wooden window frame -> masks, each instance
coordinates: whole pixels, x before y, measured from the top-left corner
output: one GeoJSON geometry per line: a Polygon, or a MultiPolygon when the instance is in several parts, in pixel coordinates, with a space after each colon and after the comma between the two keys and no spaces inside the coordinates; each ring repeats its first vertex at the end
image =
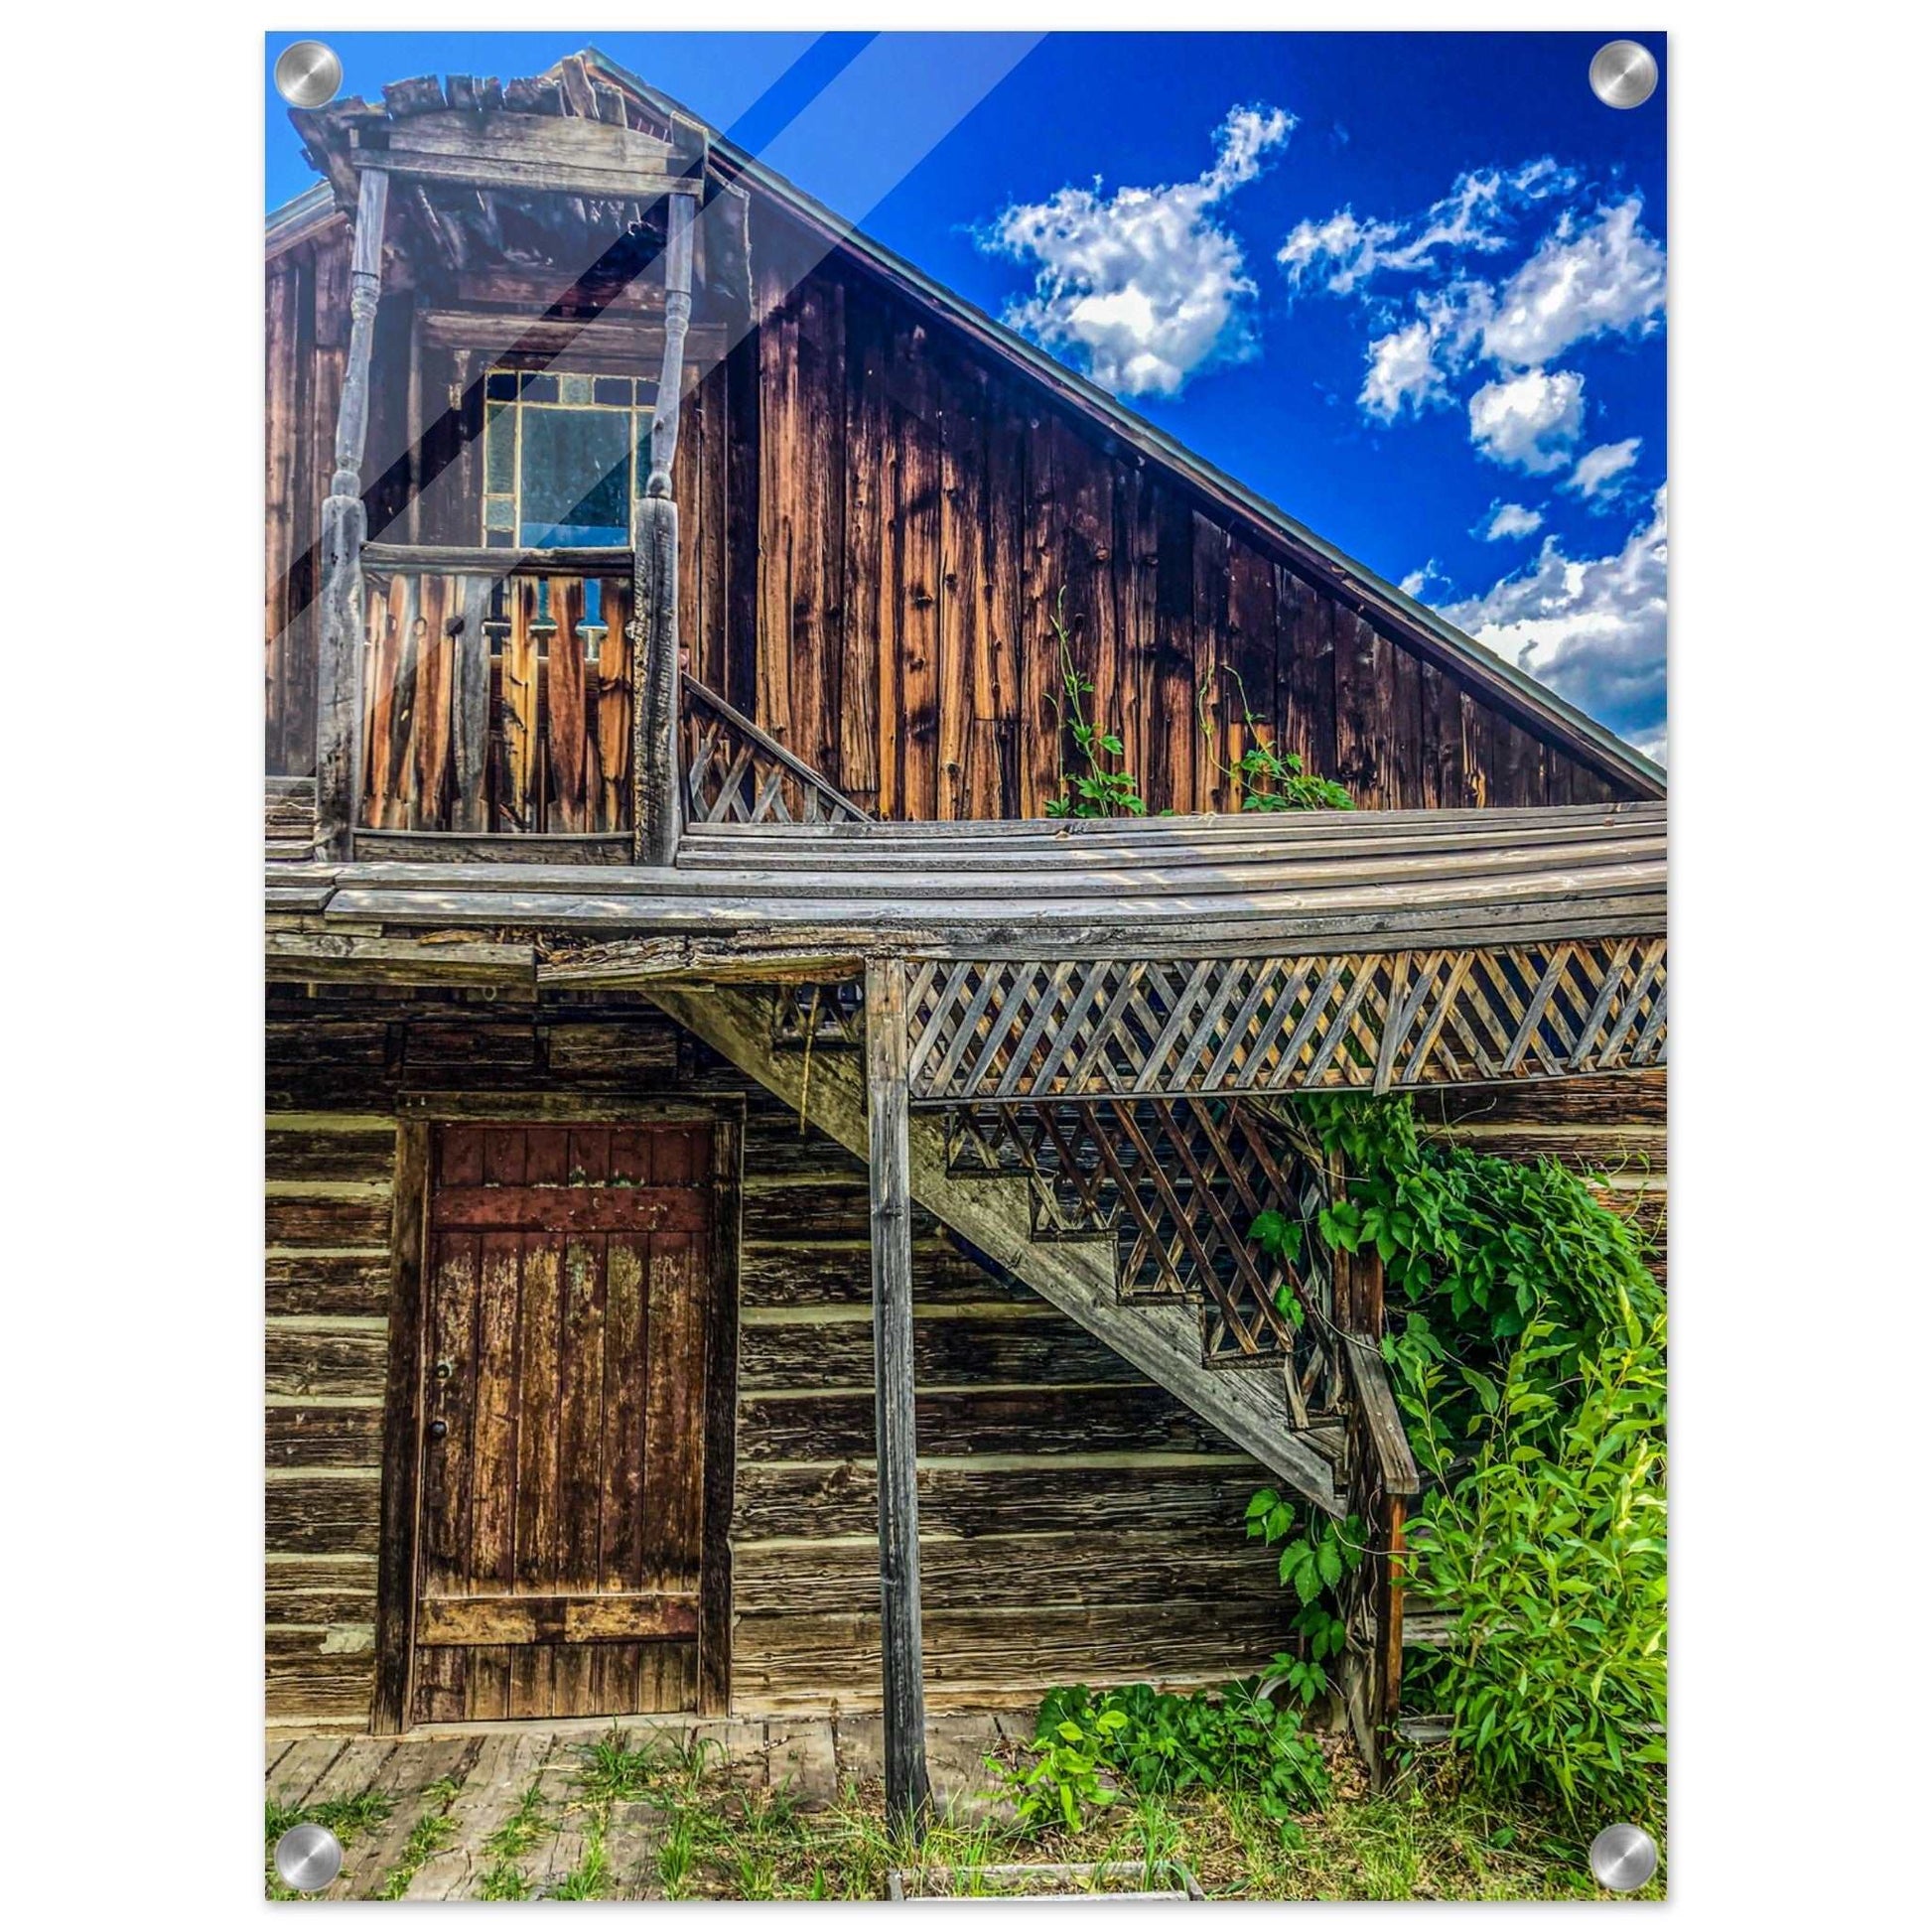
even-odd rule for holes
{"type": "Polygon", "coordinates": [[[664,1125],[705,1125],[712,1131],[711,1185],[717,1210],[705,1317],[706,1389],[696,1715],[728,1716],[731,1706],[732,1558],[729,1532],[735,1499],[745,1100],[740,1096],[668,1099],[463,1091],[406,1093],[397,1102],[378,1569],[372,1733],[392,1736],[408,1729],[413,1694],[420,1572],[418,1537],[422,1455],[423,1354],[433,1129],[446,1122],[664,1125]]]}
{"type": "Polygon", "coordinates": [[[483,486],[477,504],[479,546],[503,550],[504,554],[541,558],[541,547],[526,548],[523,539],[523,459],[525,412],[534,408],[624,417],[628,446],[624,471],[625,534],[621,548],[636,541],[638,503],[642,498],[649,466],[650,427],[656,416],[656,401],[646,404],[636,400],[640,383],[655,385],[655,378],[626,368],[615,377],[632,383],[632,400],[623,404],[584,400],[526,401],[521,394],[510,398],[491,398],[487,389],[492,376],[546,375],[556,379],[560,392],[565,381],[594,382],[614,377],[612,372],[560,367],[547,362],[527,369],[508,356],[486,364],[480,378],[483,386],[481,473],[483,486]],[[488,454],[498,433],[496,411],[509,430],[511,490],[505,492],[490,488],[488,454]],[[507,494],[511,520],[506,541],[489,527],[490,502],[507,494]]]}

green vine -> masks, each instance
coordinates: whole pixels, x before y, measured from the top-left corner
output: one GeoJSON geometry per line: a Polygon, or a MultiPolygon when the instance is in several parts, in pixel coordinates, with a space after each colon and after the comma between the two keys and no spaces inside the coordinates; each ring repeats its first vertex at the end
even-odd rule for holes
{"type": "Polygon", "coordinates": [[[1084,701],[1094,693],[1094,683],[1080,674],[1073,658],[1070,634],[1064,621],[1065,587],[1060,588],[1049,621],[1054,633],[1061,671],[1061,690],[1053,699],[1058,731],[1060,795],[1043,807],[1048,817],[1094,818],[1147,815],[1147,805],[1137,777],[1124,766],[1125,746],[1119,736],[1103,730],[1088,717],[1084,701]],[[1078,766],[1069,774],[1064,754],[1070,738],[1078,766]]]}
{"type": "Polygon", "coordinates": [[[1280,752],[1265,734],[1269,727],[1253,711],[1238,669],[1223,665],[1220,671],[1234,681],[1242,709],[1242,721],[1251,742],[1234,764],[1223,764],[1214,754],[1215,727],[1207,712],[1207,691],[1203,688],[1197,699],[1197,716],[1210,763],[1230,780],[1238,810],[1262,812],[1355,809],[1352,797],[1341,784],[1306,771],[1304,760],[1296,754],[1280,752]]]}

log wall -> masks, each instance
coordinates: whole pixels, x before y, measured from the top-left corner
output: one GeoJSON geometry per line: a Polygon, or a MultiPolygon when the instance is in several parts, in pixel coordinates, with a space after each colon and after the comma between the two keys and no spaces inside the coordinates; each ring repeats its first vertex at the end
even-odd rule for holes
{"type": "MultiPolygon", "coordinates": [[[[860,1163],[792,1117],[640,1001],[620,996],[541,1008],[348,989],[272,988],[268,1016],[266,1509],[268,1713],[274,1724],[365,1724],[371,1691],[395,1104],[407,1088],[642,1095],[747,1094],[735,1559],[734,1698],[743,1709],[862,1707],[879,1699],[877,1542],[866,1178],[860,1163]]],[[[1289,1610],[1266,1555],[1242,1538],[1242,1512],[1263,1471],[1035,1294],[982,1273],[923,1215],[913,1230],[925,1655],[932,1703],[1026,1701],[1053,1681],[1203,1681],[1263,1664],[1283,1642],[1289,1610]]]]}
{"type": "MultiPolygon", "coordinates": [[[[861,1165],[638,1001],[622,996],[521,1009],[466,997],[274,987],[269,1003],[266,1247],[268,1710],[276,1724],[364,1724],[371,1695],[395,1098],[409,1088],[644,1095],[747,1094],[735,1558],[734,1698],[743,1709],[868,1705],[880,1691],[866,1178],[861,1165]]],[[[1205,1681],[1263,1663],[1282,1642],[1288,1610],[1268,1559],[1241,1536],[1242,1509],[1265,1475],[1174,1400],[1024,1288],[986,1275],[921,1214],[914,1231],[920,1496],[928,1692],[934,1702],[1024,1701],[1052,1681],[1205,1681]]],[[[1466,1143],[1516,1159],[1545,1154],[1600,1174],[1603,1198],[1638,1215],[1662,1275],[1664,1081],[1649,1076],[1419,1097],[1425,1116],[1466,1143]]]]}

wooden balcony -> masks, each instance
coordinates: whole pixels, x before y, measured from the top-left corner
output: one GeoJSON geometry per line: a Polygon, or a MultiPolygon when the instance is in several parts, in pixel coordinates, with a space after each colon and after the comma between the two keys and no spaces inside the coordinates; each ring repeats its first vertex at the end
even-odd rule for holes
{"type": "MultiPolygon", "coordinates": [[[[364,623],[356,856],[366,859],[478,859],[602,864],[628,864],[634,854],[632,554],[628,549],[558,549],[527,553],[368,544],[361,553],[364,623]]],[[[701,682],[680,678],[679,783],[687,824],[855,823],[869,816],[795,756],[701,682]]]]}
{"type": "Polygon", "coordinates": [[[370,543],[362,552],[365,625],[357,853],[368,857],[506,855],[622,863],[630,857],[632,814],[631,552],[627,549],[556,550],[527,554],[478,550],[428,550],[370,543]]]}

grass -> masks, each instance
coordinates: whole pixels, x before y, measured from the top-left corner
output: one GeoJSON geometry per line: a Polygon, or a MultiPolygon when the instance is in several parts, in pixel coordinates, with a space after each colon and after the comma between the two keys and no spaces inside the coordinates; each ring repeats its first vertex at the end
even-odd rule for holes
{"type": "Polygon", "coordinates": [[[412,1828],[399,1863],[387,1872],[372,1897],[382,1900],[400,1900],[421,1868],[456,1836],[456,1823],[447,1813],[461,1786],[446,1777],[428,1786],[423,1795],[429,1807],[412,1828]]]}
{"type": "Polygon", "coordinates": [[[545,1828],[545,1809],[540,1779],[533,1778],[523,1791],[516,1810],[483,1841],[483,1851],[490,1860],[480,1888],[482,1899],[493,1901],[520,1900],[529,1896],[529,1881],[521,1863],[541,1837],[545,1828]]]}
{"type": "Polygon", "coordinates": [[[265,1801],[264,1875],[266,1897],[279,1903],[311,1897],[284,1884],[275,1868],[273,1855],[275,1844],[289,1830],[301,1823],[319,1823],[333,1832],[345,1851],[362,1835],[383,1825],[395,1809],[396,1797],[389,1793],[366,1790],[353,1796],[324,1801],[312,1806],[296,1808],[265,1801]]]}
{"type": "MultiPolygon", "coordinates": [[[[1283,1827],[1241,1793],[1191,1791],[1162,1800],[1127,1792],[1079,1832],[1024,1837],[998,1817],[937,1821],[917,1848],[887,1827],[880,1785],[848,1786],[830,1803],[805,1807],[788,1788],[758,1788],[706,1744],[649,1735],[640,1746],[616,1729],[583,1746],[561,1796],[532,1778],[511,1815],[482,1844],[480,1896],[494,1901],[535,1896],[529,1857],[563,1825],[581,1832],[582,1849],[570,1872],[546,1888],[552,1898],[881,1899],[893,1869],[907,1873],[908,1890],[983,1893],[996,1888],[978,1874],[992,1864],[1132,1863],[1166,1885],[1162,1867],[1176,1863],[1190,1869],[1208,1897],[1257,1900],[1558,1899],[1603,1897],[1587,1871],[1588,1829],[1536,1802],[1496,1802],[1464,1787],[1453,1755],[1439,1746],[1422,1750],[1388,1791],[1368,1792],[1357,1761],[1341,1739],[1324,1739],[1335,1789],[1329,1804],[1283,1827]],[[614,1855],[614,1827],[621,1818],[627,1833],[614,1855]]],[[[457,1787],[439,1784],[377,1895],[394,1898],[455,1834],[448,1809],[457,1787]]],[[[347,1843],[385,1821],[397,1801],[386,1794],[366,1793],[300,1812],[269,1806],[266,1847],[301,1817],[328,1824],[347,1843]]],[[[1664,1897],[1663,1869],[1637,1897],[1664,1897]]],[[[269,1865],[269,1896],[296,1897],[280,1885],[269,1865]]]]}

